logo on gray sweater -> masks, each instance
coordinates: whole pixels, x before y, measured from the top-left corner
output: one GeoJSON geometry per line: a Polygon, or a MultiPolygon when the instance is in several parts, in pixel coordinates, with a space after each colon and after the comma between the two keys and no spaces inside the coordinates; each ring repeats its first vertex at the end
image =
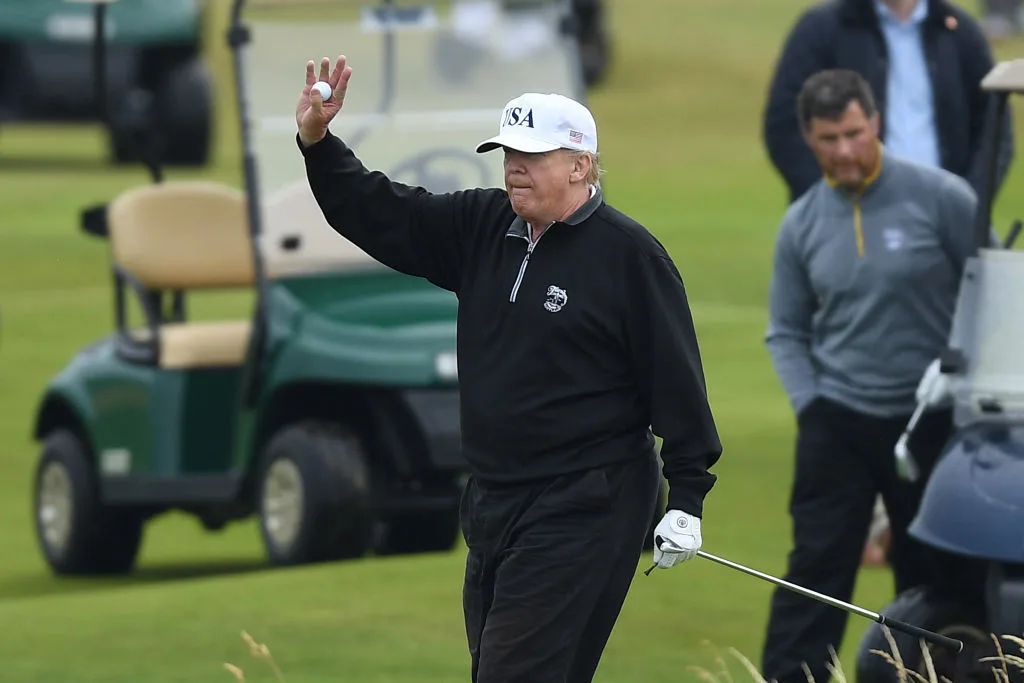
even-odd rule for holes
{"type": "Polygon", "coordinates": [[[883,231],[883,237],[886,247],[890,251],[895,251],[900,249],[903,245],[905,236],[903,230],[899,228],[888,228],[883,231]]]}

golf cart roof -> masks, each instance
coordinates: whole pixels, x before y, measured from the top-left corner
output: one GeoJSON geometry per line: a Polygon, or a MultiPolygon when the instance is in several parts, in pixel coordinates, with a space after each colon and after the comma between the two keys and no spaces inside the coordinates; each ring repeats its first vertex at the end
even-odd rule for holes
{"type": "Polygon", "coordinates": [[[1012,93],[1024,93],[1024,58],[997,63],[982,81],[982,89],[989,91],[1012,93]]]}
{"type": "Polygon", "coordinates": [[[584,91],[575,40],[561,32],[567,4],[561,0],[457,0],[400,5],[359,3],[352,0],[246,0],[241,17],[252,38],[244,48],[247,112],[263,211],[261,245],[268,276],[374,265],[376,261],[333,231],[326,222],[309,189],[303,158],[295,143],[295,104],[302,86],[306,61],[345,54],[354,71],[343,110],[331,125],[332,132],[345,140],[368,169],[382,171],[393,180],[441,193],[467,188],[504,186],[501,153],[475,154],[476,143],[495,134],[504,103],[524,92],[558,92],[582,100],[584,91]]]}

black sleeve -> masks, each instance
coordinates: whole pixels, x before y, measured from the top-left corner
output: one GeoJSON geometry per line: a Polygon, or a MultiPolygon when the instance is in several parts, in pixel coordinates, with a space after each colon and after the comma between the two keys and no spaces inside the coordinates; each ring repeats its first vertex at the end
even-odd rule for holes
{"type": "Polygon", "coordinates": [[[797,113],[797,97],[806,79],[815,73],[828,67],[833,61],[829,55],[829,44],[823,30],[826,24],[825,18],[813,11],[804,14],[792,29],[787,38],[775,67],[763,116],[763,136],[770,160],[784,180],[789,190],[791,201],[798,198],[821,177],[821,170],[802,134],[797,113]]]}
{"type": "MultiPolygon", "coordinates": [[[[971,109],[970,144],[971,163],[967,178],[980,197],[982,175],[987,172],[983,151],[987,130],[986,126],[988,111],[992,98],[990,94],[981,88],[981,82],[994,66],[994,59],[987,39],[976,22],[966,17],[961,23],[960,41],[959,45],[965,81],[969,89],[968,102],[971,109]]],[[[1014,157],[1014,138],[1012,109],[1008,101],[1002,124],[1003,132],[998,146],[995,188],[1000,188],[1007,176],[1014,157]]]]}
{"type": "Polygon", "coordinates": [[[470,232],[494,207],[501,190],[467,190],[446,194],[433,194],[420,187],[413,187],[392,181],[381,172],[368,170],[342,140],[329,132],[323,140],[304,148],[296,135],[296,141],[303,155],[310,188],[328,223],[333,229],[383,264],[403,273],[424,278],[443,289],[458,292],[470,232]]]}
{"type": "Polygon", "coordinates": [[[701,518],[704,498],[718,478],[708,470],[719,460],[722,448],[708,399],[699,348],[685,289],[679,272],[667,254],[663,252],[639,256],[640,262],[635,270],[628,305],[632,312],[629,334],[629,344],[642,397],[647,403],[652,431],[663,440],[661,452],[664,474],[669,484],[668,509],[677,509],[701,518]]]}

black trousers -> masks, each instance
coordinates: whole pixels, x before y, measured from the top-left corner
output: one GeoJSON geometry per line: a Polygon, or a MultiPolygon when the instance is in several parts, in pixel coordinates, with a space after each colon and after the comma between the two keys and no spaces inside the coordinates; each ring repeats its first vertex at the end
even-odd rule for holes
{"type": "MultiPolygon", "coordinates": [[[[893,449],[911,416],[887,420],[865,415],[820,397],[798,416],[795,476],[790,502],[794,546],[788,558],[786,580],[848,602],[852,595],[877,496],[881,492],[891,524],[891,561],[897,593],[922,583],[944,580],[937,570],[938,553],[908,537],[907,528],[918,508],[925,483],[952,430],[951,411],[927,412],[920,420],[908,444],[922,475],[913,484],[897,478],[893,449]]],[[[846,612],[777,587],[771,601],[762,665],[764,679],[787,683],[807,683],[802,666],[805,662],[817,683],[825,683],[831,677],[825,664],[830,663],[829,645],[838,652],[849,619],[846,612]]]]}
{"type": "Polygon", "coordinates": [[[660,480],[655,452],[649,455],[618,464],[528,484],[494,485],[471,479],[462,498],[462,526],[468,549],[463,598],[473,683],[587,683],[591,681],[634,577],[656,504],[660,480]]]}

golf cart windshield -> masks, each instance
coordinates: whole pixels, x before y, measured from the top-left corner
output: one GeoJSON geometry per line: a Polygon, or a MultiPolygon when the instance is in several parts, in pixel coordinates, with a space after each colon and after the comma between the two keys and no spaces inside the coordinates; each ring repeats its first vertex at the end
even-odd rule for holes
{"type": "Polygon", "coordinates": [[[351,0],[247,0],[241,21],[251,30],[251,41],[245,48],[248,112],[263,209],[261,245],[269,277],[376,263],[369,256],[336,234],[326,223],[308,188],[303,160],[295,141],[295,104],[303,86],[306,61],[345,54],[354,71],[343,110],[330,129],[350,145],[368,169],[382,171],[395,180],[441,193],[463,188],[503,186],[501,153],[475,154],[476,143],[496,134],[503,104],[523,92],[556,92],[582,99],[583,91],[575,40],[562,32],[567,6],[558,0],[457,1],[420,4],[362,3],[351,0]]]}

